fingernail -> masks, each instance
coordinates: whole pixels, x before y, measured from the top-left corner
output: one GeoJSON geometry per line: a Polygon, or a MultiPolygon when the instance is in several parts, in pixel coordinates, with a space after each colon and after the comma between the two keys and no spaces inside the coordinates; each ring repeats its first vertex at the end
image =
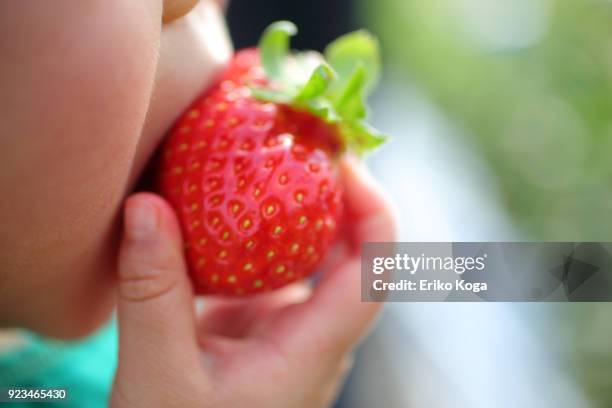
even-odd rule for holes
{"type": "Polygon", "coordinates": [[[144,240],[154,235],[157,229],[158,219],[158,215],[155,206],[150,203],[146,200],[140,199],[133,199],[127,203],[125,211],[125,230],[126,234],[130,239],[137,240],[144,240]]]}
{"type": "Polygon", "coordinates": [[[184,16],[192,10],[197,4],[199,0],[165,0],[163,6],[162,22],[166,24],[184,16]]]}

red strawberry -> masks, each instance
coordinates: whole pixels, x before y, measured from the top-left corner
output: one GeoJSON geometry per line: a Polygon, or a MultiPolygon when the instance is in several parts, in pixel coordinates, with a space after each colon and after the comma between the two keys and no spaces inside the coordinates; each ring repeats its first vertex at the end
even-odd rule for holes
{"type": "Polygon", "coordinates": [[[364,123],[365,109],[362,99],[370,81],[375,77],[378,60],[376,42],[364,32],[350,34],[334,42],[326,52],[330,65],[314,54],[287,55],[288,39],[296,30],[290,22],[278,22],[267,29],[258,48],[239,51],[216,84],[203,95],[178,121],[163,147],[159,181],[160,191],[177,211],[187,245],[187,258],[196,291],[201,294],[243,295],[277,288],[302,278],[314,271],[334,241],[342,215],[342,189],[336,173],[337,157],[349,147],[361,152],[380,143],[383,139],[364,123]]]}

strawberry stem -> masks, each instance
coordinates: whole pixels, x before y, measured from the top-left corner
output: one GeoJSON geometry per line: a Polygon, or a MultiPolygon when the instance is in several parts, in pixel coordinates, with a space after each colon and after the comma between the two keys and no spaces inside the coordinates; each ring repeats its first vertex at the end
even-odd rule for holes
{"type": "Polygon", "coordinates": [[[337,126],[345,148],[361,155],[376,148],[386,141],[387,137],[366,123],[368,110],[366,100],[378,79],[380,67],[379,45],[375,38],[367,32],[362,30],[347,34],[332,42],[326,49],[324,55],[313,52],[301,52],[291,53],[289,49],[289,38],[297,33],[297,28],[292,22],[280,21],[272,24],[265,30],[259,44],[263,68],[270,82],[270,87],[252,89],[253,95],[261,100],[284,104],[301,109],[305,109],[329,123],[337,126]]]}

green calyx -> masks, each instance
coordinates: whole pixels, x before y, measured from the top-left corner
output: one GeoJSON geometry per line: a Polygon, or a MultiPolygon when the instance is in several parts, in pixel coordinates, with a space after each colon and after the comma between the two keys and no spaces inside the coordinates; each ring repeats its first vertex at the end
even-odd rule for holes
{"type": "Polygon", "coordinates": [[[345,147],[360,155],[381,145],[388,138],[366,123],[367,112],[366,99],[379,78],[380,62],[378,42],[367,32],[362,30],[347,34],[337,39],[326,48],[324,55],[314,52],[291,53],[289,49],[289,38],[297,33],[297,28],[292,22],[281,21],[272,24],[266,29],[260,41],[259,46],[263,68],[270,82],[270,86],[265,88],[252,88],[253,95],[261,100],[285,104],[301,109],[305,109],[329,123],[337,125],[345,147]]]}

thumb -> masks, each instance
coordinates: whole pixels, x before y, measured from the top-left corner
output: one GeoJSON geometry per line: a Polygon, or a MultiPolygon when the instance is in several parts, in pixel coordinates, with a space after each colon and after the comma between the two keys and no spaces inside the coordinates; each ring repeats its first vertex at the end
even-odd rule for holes
{"type": "Polygon", "coordinates": [[[119,254],[118,322],[119,326],[119,373],[132,379],[154,376],[164,377],[173,374],[178,370],[195,368],[198,361],[198,350],[195,326],[194,297],[191,285],[187,275],[182,249],[180,232],[175,215],[167,203],[161,197],[148,193],[138,193],[127,199],[124,209],[124,235],[119,254]]]}

